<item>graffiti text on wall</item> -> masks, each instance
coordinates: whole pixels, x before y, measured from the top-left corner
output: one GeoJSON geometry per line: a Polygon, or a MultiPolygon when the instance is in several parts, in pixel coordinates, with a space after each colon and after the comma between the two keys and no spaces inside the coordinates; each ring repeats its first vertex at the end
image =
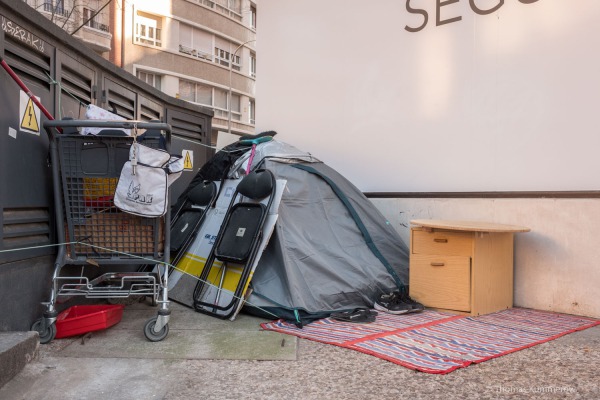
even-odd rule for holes
{"type": "MultiPolygon", "coordinates": [[[[458,3],[462,0],[435,0],[435,10],[436,26],[457,22],[463,19],[461,15],[452,14],[452,7],[447,7],[455,3],[458,3]]],[[[411,0],[406,0],[406,10],[412,14],[421,15],[422,19],[422,24],[415,26],[410,26],[406,25],[405,28],[408,32],[418,32],[425,28],[429,21],[429,12],[425,9],[416,7],[411,4],[411,0]]],[[[501,8],[504,4],[506,0],[497,0],[493,6],[489,6],[489,0],[485,0],[488,4],[488,8],[483,8],[481,0],[468,0],[472,12],[479,15],[486,15],[494,12],[501,8]]],[[[540,0],[516,0],[520,3],[525,4],[531,4],[540,0]]]]}
{"type": "Polygon", "coordinates": [[[3,31],[8,35],[12,36],[21,41],[24,42],[35,49],[41,52],[44,52],[44,48],[45,42],[41,39],[24,29],[17,24],[9,20],[2,16],[1,22],[3,31]]]}

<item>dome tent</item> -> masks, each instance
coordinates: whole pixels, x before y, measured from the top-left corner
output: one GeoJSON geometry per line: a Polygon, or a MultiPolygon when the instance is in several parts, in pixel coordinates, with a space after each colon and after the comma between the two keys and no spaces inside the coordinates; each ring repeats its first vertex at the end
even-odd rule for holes
{"type": "MultiPolygon", "coordinates": [[[[273,233],[259,261],[250,283],[251,291],[244,308],[247,312],[269,318],[276,316],[296,323],[300,325],[336,312],[362,307],[371,307],[378,296],[408,285],[408,249],[396,231],[363,193],[333,169],[311,155],[282,142],[272,140],[257,145],[251,169],[264,168],[270,170],[276,177],[287,181],[278,211],[279,216],[273,233]]],[[[239,146],[234,143],[215,155],[200,171],[190,186],[204,179],[227,175],[231,178],[245,171],[250,155],[249,149],[240,155],[239,146]],[[215,163],[227,168],[224,174],[214,172],[215,163]],[[238,154],[232,159],[233,148],[238,154]],[[227,156],[229,163],[221,162],[227,156]]]]}

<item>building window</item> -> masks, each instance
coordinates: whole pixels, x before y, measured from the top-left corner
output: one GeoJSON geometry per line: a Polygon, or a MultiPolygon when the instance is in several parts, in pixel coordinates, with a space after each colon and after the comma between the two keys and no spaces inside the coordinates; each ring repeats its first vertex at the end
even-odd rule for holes
{"type": "Polygon", "coordinates": [[[161,90],[161,76],[159,75],[143,71],[137,71],[137,77],[141,80],[149,84],[159,90],[161,90]]]}
{"type": "MultiPolygon", "coordinates": [[[[232,57],[229,51],[224,50],[217,47],[215,47],[215,62],[223,66],[229,67],[229,62],[232,57]]],[[[239,71],[241,70],[240,56],[236,54],[233,58],[231,69],[239,71]]]]}
{"type": "Polygon", "coordinates": [[[239,0],[227,0],[228,6],[228,8],[238,14],[241,14],[241,1],[239,0]]]}
{"type": "Polygon", "coordinates": [[[92,10],[87,8],[83,8],[83,19],[85,23],[86,26],[90,26],[91,27],[94,22],[95,15],[95,11],[92,10]]]}
{"type": "Polygon", "coordinates": [[[256,6],[252,5],[250,7],[250,26],[252,29],[256,29],[256,22],[257,15],[256,10],[256,6]]]}
{"type": "Polygon", "coordinates": [[[228,92],[224,90],[215,88],[214,91],[214,105],[213,105],[216,116],[224,117],[228,117],[228,111],[227,102],[228,92]]]}
{"type": "Polygon", "coordinates": [[[239,0],[201,0],[202,4],[203,4],[239,22],[242,22],[241,10],[242,12],[241,1],[239,0]]]}
{"type": "Polygon", "coordinates": [[[254,100],[250,100],[249,103],[249,123],[253,125],[255,125],[255,102],[254,100]]]}
{"type": "Polygon", "coordinates": [[[256,77],[256,54],[252,52],[250,53],[249,66],[249,75],[254,78],[256,77]]]}
{"type": "Polygon", "coordinates": [[[205,31],[197,29],[185,24],[180,24],[179,33],[179,52],[185,54],[200,58],[209,61],[213,61],[212,51],[211,51],[213,44],[213,35],[205,31]]]}
{"type": "Polygon", "coordinates": [[[233,120],[240,121],[241,119],[241,106],[240,102],[241,98],[240,95],[235,94],[231,94],[231,119],[233,120]]]}
{"type": "Polygon", "coordinates": [[[135,42],[154,46],[161,47],[161,27],[159,19],[148,15],[142,15],[139,11],[136,16],[135,29],[135,42]]]}
{"type": "Polygon", "coordinates": [[[195,83],[180,79],[179,82],[179,95],[178,97],[184,100],[192,102],[195,102],[195,83]]]}
{"type": "MultiPolygon", "coordinates": [[[[180,79],[179,84],[179,98],[192,102],[201,104],[213,108],[216,116],[223,118],[228,118],[229,114],[228,101],[228,91],[203,84],[180,79]]],[[[240,101],[240,96],[236,94],[232,94],[232,119],[237,120],[241,120],[240,101]]]]}
{"type": "Polygon", "coordinates": [[[212,107],[213,101],[213,91],[212,87],[202,84],[196,84],[195,93],[196,91],[196,102],[200,104],[212,107]]]}
{"type": "MultiPolygon", "coordinates": [[[[233,93],[231,95],[231,107],[228,106],[228,97],[229,93],[227,90],[216,88],[203,84],[180,79],[179,82],[179,98],[213,108],[215,116],[222,118],[229,118],[229,113],[231,110],[231,119],[237,121],[242,121],[241,102],[241,95],[233,93]]],[[[250,111],[251,115],[251,124],[254,119],[254,102],[251,101],[250,111]]],[[[139,71],[138,76],[142,79],[140,75],[143,71],[139,71]]],[[[147,74],[143,76],[152,75],[153,74],[147,74]]]]}
{"type": "Polygon", "coordinates": [[[98,20],[100,16],[96,14],[96,11],[88,8],[83,8],[83,21],[85,22],[85,26],[92,27],[90,28],[101,30],[105,32],[109,32],[109,26],[105,24],[100,23],[98,20]]]}

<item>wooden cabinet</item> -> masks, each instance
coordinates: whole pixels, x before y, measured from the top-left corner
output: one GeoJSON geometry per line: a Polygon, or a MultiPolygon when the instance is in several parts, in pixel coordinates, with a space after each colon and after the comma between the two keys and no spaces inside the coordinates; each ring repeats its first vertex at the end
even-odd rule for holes
{"type": "Polygon", "coordinates": [[[410,235],[410,270],[409,283],[410,297],[428,307],[477,315],[489,313],[512,307],[513,303],[513,240],[515,232],[528,232],[528,228],[518,226],[467,221],[425,220],[413,220],[410,235]]]}

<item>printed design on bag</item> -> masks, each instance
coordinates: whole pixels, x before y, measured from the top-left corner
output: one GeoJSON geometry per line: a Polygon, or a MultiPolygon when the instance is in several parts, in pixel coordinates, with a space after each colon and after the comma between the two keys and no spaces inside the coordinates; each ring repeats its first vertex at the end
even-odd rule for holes
{"type": "Polygon", "coordinates": [[[149,194],[143,195],[139,193],[141,189],[141,182],[136,187],[132,181],[129,186],[127,194],[127,200],[130,201],[141,204],[152,204],[153,200],[153,195],[149,194]]]}
{"type": "Polygon", "coordinates": [[[214,244],[217,237],[217,235],[205,234],[204,238],[209,240],[209,245],[210,245],[214,244]]]}

